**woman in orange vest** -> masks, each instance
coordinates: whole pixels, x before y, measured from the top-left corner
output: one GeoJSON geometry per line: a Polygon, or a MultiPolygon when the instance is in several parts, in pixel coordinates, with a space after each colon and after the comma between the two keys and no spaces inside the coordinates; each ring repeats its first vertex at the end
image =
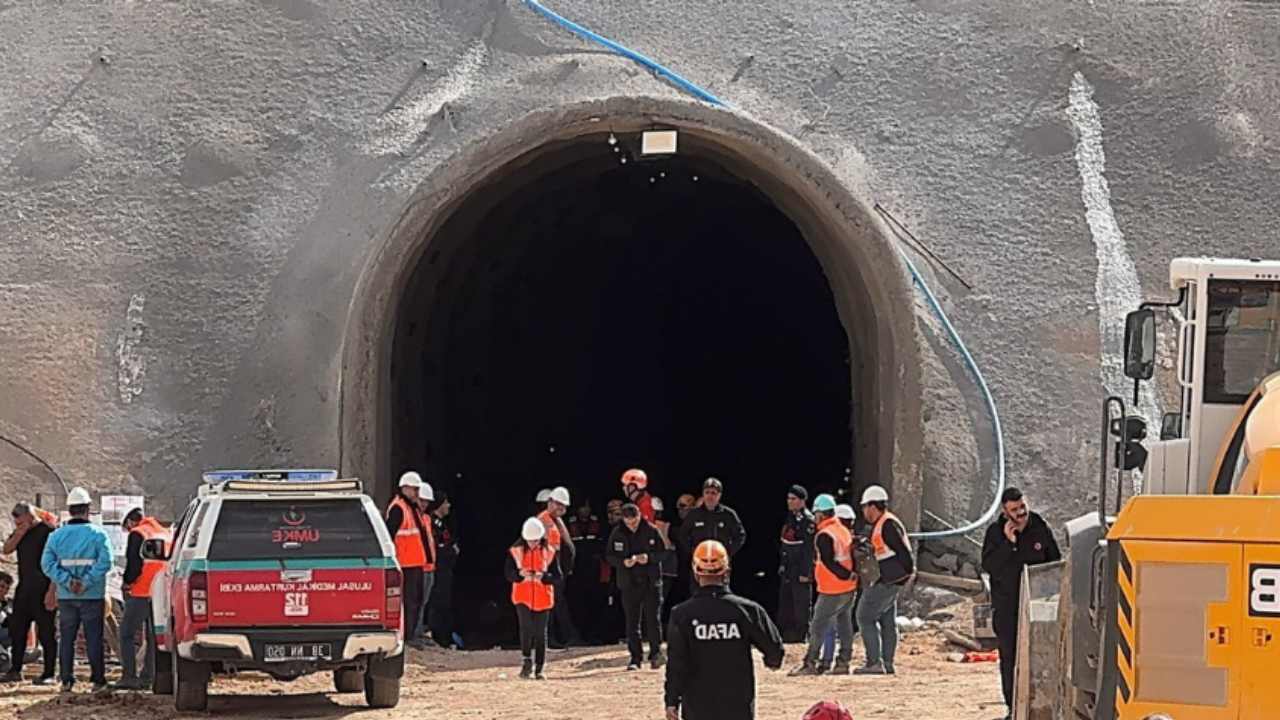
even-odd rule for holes
{"type": "Polygon", "coordinates": [[[431,537],[430,522],[421,509],[419,502],[420,492],[430,492],[430,486],[426,485],[417,472],[407,471],[400,477],[398,494],[392,499],[386,513],[386,526],[394,541],[397,559],[403,574],[404,610],[404,635],[406,642],[417,643],[417,630],[422,618],[425,600],[423,595],[425,573],[434,571],[434,544],[431,537]]]}
{"type": "Polygon", "coordinates": [[[554,562],[556,553],[546,539],[546,526],[536,516],[526,520],[522,528],[521,539],[510,547],[505,570],[506,577],[512,584],[512,600],[517,612],[523,661],[520,677],[524,679],[534,678],[545,681],[544,668],[547,644],[547,631],[551,610],[555,605],[555,592],[553,584],[560,576],[558,564],[554,562]]]}
{"type": "Polygon", "coordinates": [[[812,510],[818,524],[815,538],[816,554],[814,578],[818,596],[813,608],[809,634],[808,649],[802,665],[793,671],[791,675],[819,675],[828,671],[820,662],[820,652],[826,632],[834,623],[839,643],[839,649],[831,673],[848,675],[852,652],[852,607],[857,587],[857,580],[852,557],[853,538],[851,533],[836,516],[836,502],[830,494],[822,494],[815,499],[812,510]]]}
{"type": "Polygon", "coordinates": [[[119,628],[120,638],[122,678],[115,686],[119,689],[133,690],[151,686],[155,657],[155,645],[151,601],[151,589],[154,579],[164,565],[164,561],[144,560],[140,554],[145,540],[162,539],[167,550],[171,541],[171,531],[153,517],[144,516],[142,508],[134,508],[125,517],[121,527],[128,533],[125,554],[125,565],[123,577],[124,615],[119,628]],[[147,649],[141,676],[136,673],[136,652],[135,639],[138,632],[145,629],[147,649]]]}

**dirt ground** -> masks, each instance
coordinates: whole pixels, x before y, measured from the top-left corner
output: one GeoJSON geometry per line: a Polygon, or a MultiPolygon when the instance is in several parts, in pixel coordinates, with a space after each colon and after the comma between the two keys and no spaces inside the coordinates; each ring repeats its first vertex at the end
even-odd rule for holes
{"type": "MultiPolygon", "coordinates": [[[[257,675],[214,679],[208,715],[243,718],[354,718],[373,720],[397,717],[488,720],[596,720],[605,716],[621,720],[657,720],[662,718],[662,671],[626,672],[626,653],[620,647],[550,651],[546,683],[517,680],[518,655],[508,651],[454,652],[439,650],[411,651],[399,707],[375,712],[364,707],[362,695],[335,695],[327,675],[314,675],[286,685],[257,675]]],[[[804,647],[789,645],[784,670],[775,673],[757,665],[758,720],[799,720],[808,706],[821,699],[835,699],[852,709],[856,720],[989,720],[1003,717],[996,665],[947,662],[948,649],[935,631],[927,629],[903,637],[895,677],[788,678],[784,672],[798,663],[804,647]]],[[[0,719],[45,720],[150,720],[175,716],[170,699],[145,693],[117,693],[102,698],[86,695],[87,683],[78,683],[78,694],[60,698],[56,689],[19,685],[0,687],[0,719]]]]}

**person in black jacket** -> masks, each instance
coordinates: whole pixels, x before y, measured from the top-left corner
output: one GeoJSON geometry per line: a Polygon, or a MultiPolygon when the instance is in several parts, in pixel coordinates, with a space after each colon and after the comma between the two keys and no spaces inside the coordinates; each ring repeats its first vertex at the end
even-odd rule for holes
{"type": "Polygon", "coordinates": [[[460,547],[456,530],[450,518],[451,502],[446,492],[442,490],[435,493],[436,499],[430,504],[428,516],[431,521],[437,552],[437,563],[431,596],[428,600],[428,625],[433,640],[442,647],[449,648],[460,645],[459,638],[455,637],[453,626],[453,597],[454,573],[460,553],[460,547]]]}
{"type": "Polygon", "coordinates": [[[21,681],[28,634],[34,622],[43,652],[43,672],[34,682],[37,686],[54,683],[57,657],[56,626],[53,599],[54,589],[49,579],[43,572],[40,565],[43,550],[57,522],[26,502],[18,502],[12,510],[14,530],[0,550],[0,554],[7,555],[16,551],[18,563],[18,578],[9,622],[11,657],[11,667],[0,679],[4,683],[21,681]]]}
{"type": "Polygon", "coordinates": [[[704,541],[694,550],[692,560],[693,575],[699,587],[691,598],[673,609],[668,627],[669,659],[665,675],[664,698],[666,720],[753,720],[755,705],[754,669],[751,650],[753,646],[762,653],[765,666],[775,670],[782,666],[784,649],[779,631],[759,604],[728,592],[724,584],[729,572],[729,553],[719,541],[704,541]]]}
{"type": "MultiPolygon", "coordinates": [[[[707,539],[722,542],[732,558],[746,543],[746,532],[736,512],[720,502],[723,492],[723,485],[717,478],[709,477],[703,484],[702,498],[700,504],[688,513],[680,528],[681,545],[690,552],[707,539]]],[[[693,589],[696,589],[696,578],[692,578],[693,589]]]]}
{"type": "Polygon", "coordinates": [[[855,670],[854,674],[896,674],[894,662],[898,637],[896,622],[897,598],[901,589],[915,573],[914,561],[903,523],[886,508],[890,497],[882,486],[871,485],[864,491],[861,502],[863,516],[871,528],[871,543],[879,569],[879,579],[868,588],[864,588],[856,614],[858,629],[862,635],[866,656],[864,666],[855,670]]]}
{"type": "Polygon", "coordinates": [[[998,638],[1003,698],[1012,713],[1012,685],[1016,657],[1021,578],[1024,566],[1053,562],[1061,559],[1061,554],[1052,532],[1041,516],[1029,510],[1023,492],[1011,486],[1002,495],[1002,515],[986,530],[982,552],[982,567],[990,576],[994,631],[998,638]]]}
{"type": "Polygon", "coordinates": [[[626,620],[626,635],[631,659],[627,670],[638,670],[643,657],[641,635],[642,624],[648,635],[651,668],[658,669],[664,661],[661,648],[662,640],[658,617],[662,583],[661,564],[668,554],[664,542],[656,529],[642,518],[639,508],[635,504],[629,503],[622,507],[623,522],[610,535],[606,552],[608,561],[617,574],[626,620]]]}
{"type": "Polygon", "coordinates": [[[813,590],[812,575],[814,564],[814,539],[816,524],[813,516],[806,506],[808,495],[804,486],[793,485],[787,495],[788,516],[781,530],[780,561],[779,573],[780,581],[780,594],[777,620],[786,642],[801,642],[805,639],[813,590]]]}

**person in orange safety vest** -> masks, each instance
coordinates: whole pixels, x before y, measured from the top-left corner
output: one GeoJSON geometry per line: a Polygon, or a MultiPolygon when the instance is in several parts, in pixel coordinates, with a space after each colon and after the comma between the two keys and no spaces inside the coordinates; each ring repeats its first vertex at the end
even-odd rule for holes
{"type": "Polygon", "coordinates": [[[547,530],[543,521],[536,517],[530,517],[523,525],[520,540],[510,547],[505,569],[505,576],[512,584],[512,601],[517,611],[522,655],[520,678],[546,680],[544,670],[547,645],[548,622],[556,602],[556,582],[560,576],[555,551],[547,537],[547,530]]]}
{"type": "Polygon", "coordinates": [[[555,583],[555,590],[562,600],[553,610],[551,622],[552,648],[560,648],[585,644],[571,616],[565,589],[565,579],[573,573],[576,554],[576,546],[563,520],[571,503],[570,493],[566,487],[556,487],[547,494],[546,507],[536,516],[544,525],[548,545],[555,551],[558,574],[555,583]]]}
{"type": "Polygon", "coordinates": [[[809,635],[808,649],[802,665],[793,671],[791,675],[818,675],[828,671],[820,663],[821,646],[828,629],[834,622],[839,643],[838,652],[830,673],[848,675],[852,653],[852,608],[858,583],[852,558],[853,535],[837,517],[835,500],[830,494],[822,494],[815,499],[812,510],[818,526],[815,537],[816,557],[813,574],[818,595],[813,607],[809,635]]]}
{"type": "Polygon", "coordinates": [[[427,572],[433,574],[435,565],[435,550],[431,532],[431,524],[419,504],[419,497],[434,493],[417,472],[407,471],[401,476],[398,492],[389,505],[386,514],[386,525],[394,540],[397,558],[403,574],[404,602],[404,636],[407,642],[417,638],[425,601],[424,592],[427,572]]]}
{"type": "Polygon", "coordinates": [[[856,617],[866,652],[865,665],[855,670],[855,674],[895,674],[894,662],[897,643],[897,598],[901,589],[915,573],[914,562],[905,527],[902,522],[886,508],[890,497],[882,486],[872,485],[865,489],[861,501],[863,517],[871,526],[871,544],[879,569],[879,579],[863,591],[856,617]]]}
{"type": "Polygon", "coordinates": [[[122,675],[116,685],[117,689],[134,690],[151,686],[155,661],[155,640],[151,600],[151,590],[155,578],[165,565],[164,561],[143,559],[141,552],[144,541],[156,539],[162,540],[167,554],[172,541],[171,530],[153,517],[145,516],[141,507],[131,509],[122,522],[122,529],[128,533],[125,552],[125,565],[123,577],[124,615],[119,628],[120,636],[122,675]],[[146,653],[141,676],[137,672],[136,637],[140,630],[145,633],[146,653]]]}

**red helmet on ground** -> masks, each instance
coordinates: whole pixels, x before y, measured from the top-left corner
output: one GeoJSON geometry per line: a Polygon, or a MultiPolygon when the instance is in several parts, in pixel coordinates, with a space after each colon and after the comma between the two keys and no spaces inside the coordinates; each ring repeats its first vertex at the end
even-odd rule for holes
{"type": "Polygon", "coordinates": [[[624,472],[621,478],[621,483],[623,487],[634,484],[639,489],[646,489],[648,481],[647,475],[643,470],[634,468],[624,472]]]}
{"type": "Polygon", "coordinates": [[[823,701],[816,704],[807,711],[801,720],[853,720],[850,712],[837,702],[829,701],[823,701]]]}

